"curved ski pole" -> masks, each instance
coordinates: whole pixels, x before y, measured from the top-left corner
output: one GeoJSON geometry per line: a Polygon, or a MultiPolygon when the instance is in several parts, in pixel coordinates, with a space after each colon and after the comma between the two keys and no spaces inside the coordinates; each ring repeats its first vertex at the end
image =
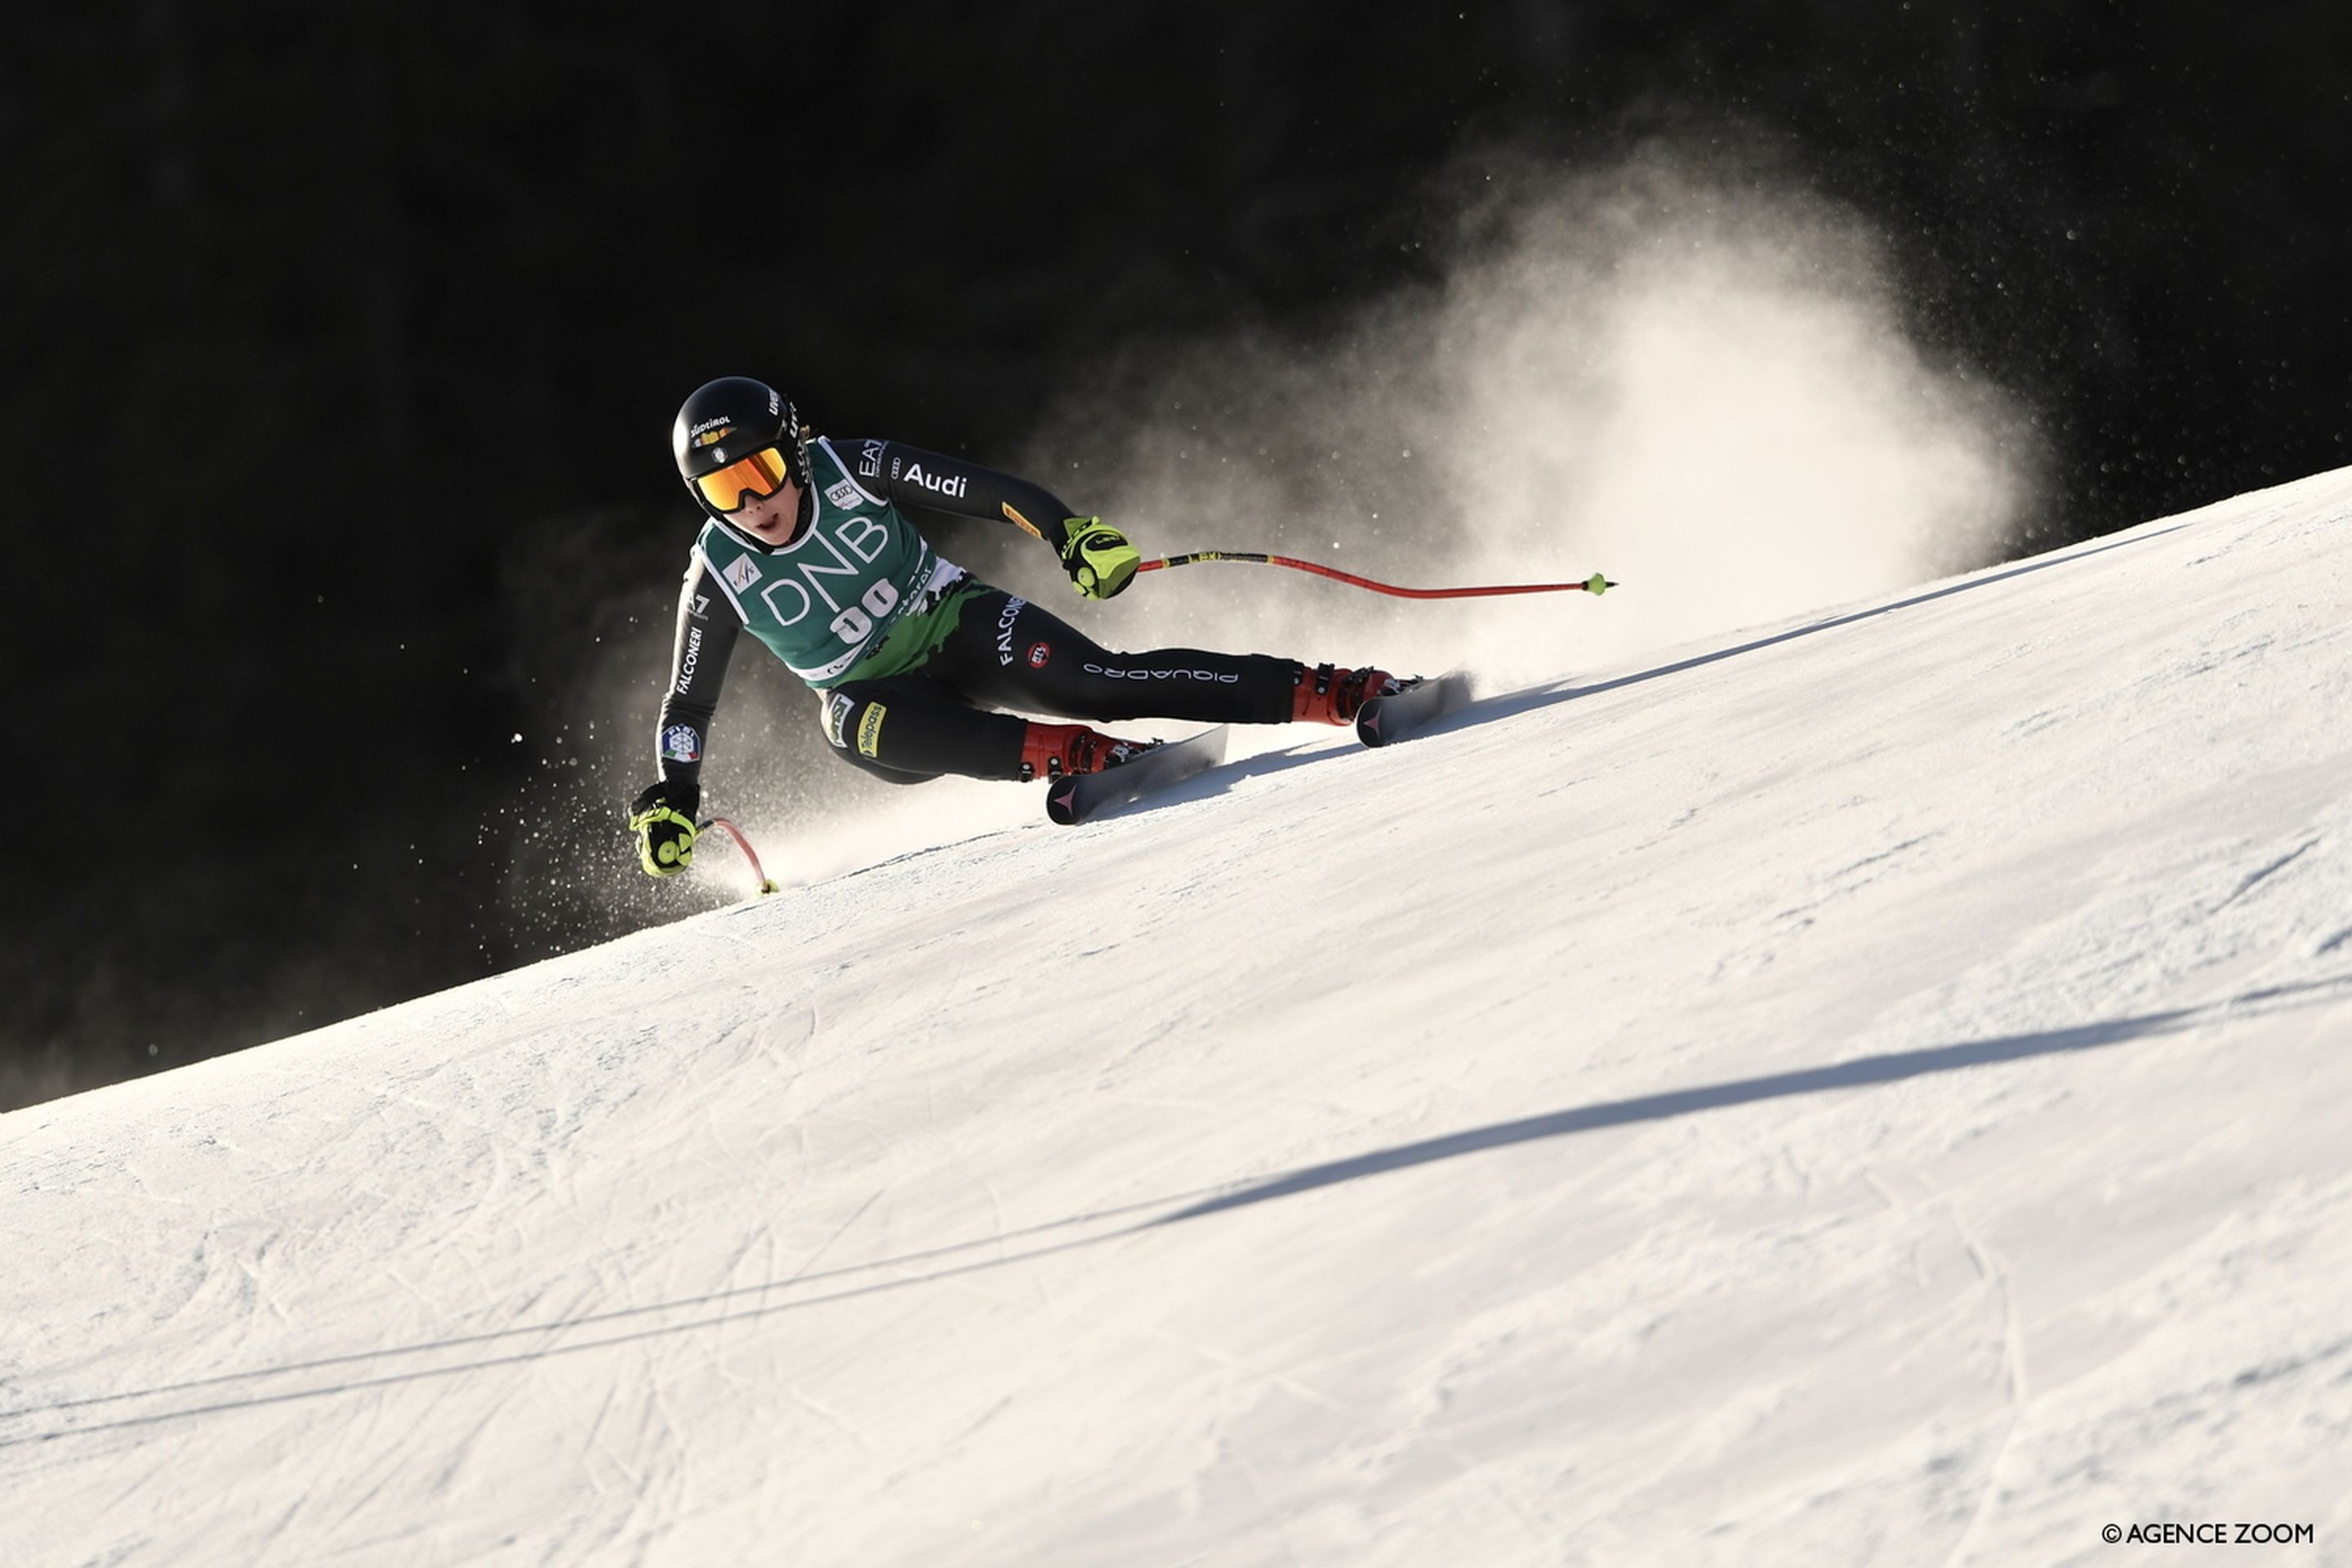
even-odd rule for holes
{"type": "Polygon", "coordinates": [[[746,835],[731,821],[724,817],[715,816],[698,824],[698,833],[718,827],[732,839],[751,870],[758,893],[763,895],[778,891],[777,885],[766,876],[759,858],[746,835]]]}
{"type": "Polygon", "coordinates": [[[1200,563],[1218,561],[1271,564],[1298,570],[1392,596],[1419,599],[1457,598],[1580,591],[1598,595],[1619,584],[1599,572],[1581,581],[1564,583],[1490,585],[1435,589],[1405,587],[1383,583],[1317,563],[1269,553],[1207,551],[1142,562],[1136,570],[1140,573],[1200,563]]]}

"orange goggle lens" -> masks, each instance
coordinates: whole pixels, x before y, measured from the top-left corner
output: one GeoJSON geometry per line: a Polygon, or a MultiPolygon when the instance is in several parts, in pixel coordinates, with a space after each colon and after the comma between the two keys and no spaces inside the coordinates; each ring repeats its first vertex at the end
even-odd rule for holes
{"type": "Polygon", "coordinates": [[[747,499],[764,498],[779,490],[790,468],[781,450],[772,447],[761,450],[695,480],[703,498],[721,514],[738,510],[747,499]]]}

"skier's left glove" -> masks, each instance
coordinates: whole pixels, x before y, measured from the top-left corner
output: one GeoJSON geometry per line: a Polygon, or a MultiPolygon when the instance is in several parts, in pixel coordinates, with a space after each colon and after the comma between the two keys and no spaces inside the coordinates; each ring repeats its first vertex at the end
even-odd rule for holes
{"type": "Polygon", "coordinates": [[[637,837],[643,870],[651,877],[671,876],[690,868],[693,846],[698,831],[693,816],[699,805],[698,784],[682,780],[663,780],[644,790],[632,804],[627,826],[637,837]]]}
{"type": "Polygon", "coordinates": [[[1140,554],[1118,529],[1103,522],[1098,517],[1067,519],[1064,524],[1065,542],[1061,551],[1062,562],[1076,591],[1089,598],[1103,599],[1115,596],[1129,584],[1139,565],[1140,554]]]}

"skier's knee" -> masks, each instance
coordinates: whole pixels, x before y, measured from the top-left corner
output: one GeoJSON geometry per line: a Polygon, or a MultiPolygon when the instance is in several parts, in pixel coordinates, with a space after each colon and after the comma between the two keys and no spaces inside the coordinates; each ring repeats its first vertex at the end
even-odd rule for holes
{"type": "Polygon", "coordinates": [[[879,761],[880,737],[889,710],[879,698],[837,689],[825,695],[821,722],[827,742],[838,752],[852,758],[861,757],[869,762],[879,761]]]}
{"type": "Polygon", "coordinates": [[[893,768],[880,759],[881,736],[889,713],[889,706],[877,696],[836,689],[824,695],[821,726],[835,756],[869,774],[893,784],[920,783],[938,775],[893,768]]]}

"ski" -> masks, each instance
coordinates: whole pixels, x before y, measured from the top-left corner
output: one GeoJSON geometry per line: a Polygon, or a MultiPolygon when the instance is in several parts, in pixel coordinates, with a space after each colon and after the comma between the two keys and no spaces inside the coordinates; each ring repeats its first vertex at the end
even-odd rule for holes
{"type": "Polygon", "coordinates": [[[1358,738],[1367,747],[1382,746],[1407,736],[1466,705],[1471,700],[1471,687],[1466,673],[1456,671],[1424,680],[1399,693],[1370,699],[1360,707],[1355,721],[1358,738]]]}
{"type": "Polygon", "coordinates": [[[1047,816],[1054,823],[1066,826],[1083,822],[1109,807],[1129,803],[1195,775],[1223,762],[1229,733],[1228,727],[1221,726],[1185,740],[1161,744],[1132,761],[1095,773],[1066,775],[1050,782],[1046,796],[1047,816]]]}

